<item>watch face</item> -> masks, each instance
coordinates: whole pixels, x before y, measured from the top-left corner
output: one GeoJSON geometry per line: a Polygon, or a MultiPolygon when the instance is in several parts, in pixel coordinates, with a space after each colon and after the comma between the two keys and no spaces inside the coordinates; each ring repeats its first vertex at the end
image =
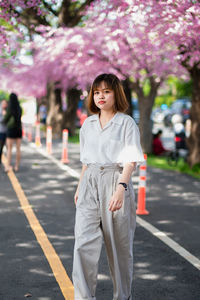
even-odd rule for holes
{"type": "Polygon", "coordinates": [[[118,183],[122,185],[123,185],[124,188],[127,189],[127,184],[125,183],[118,183]]]}

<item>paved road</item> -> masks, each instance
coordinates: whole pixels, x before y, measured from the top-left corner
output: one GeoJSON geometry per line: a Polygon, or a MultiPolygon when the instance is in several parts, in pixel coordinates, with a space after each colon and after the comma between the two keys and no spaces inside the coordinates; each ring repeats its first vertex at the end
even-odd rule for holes
{"type": "MultiPolygon", "coordinates": [[[[65,299],[58,285],[50,267],[21,208],[18,200],[7,175],[1,169],[0,178],[0,260],[0,300],[16,300],[25,299],[24,295],[31,293],[32,299],[43,300],[56,300],[65,299]]],[[[60,258],[70,278],[71,277],[74,237],[74,220],[75,208],[73,202],[73,196],[78,180],[68,174],[27,144],[23,142],[22,153],[23,151],[22,165],[20,172],[16,174],[21,185],[39,221],[60,258]]],[[[134,285],[133,292],[136,300],[200,300],[200,271],[166,245],[156,237],[142,227],[138,225],[134,245],[135,258],[134,271],[134,285]]],[[[200,208],[200,186],[198,181],[188,176],[148,167],[147,196],[147,205],[150,215],[142,218],[161,230],[200,260],[200,244],[199,240],[200,232],[199,222],[200,208]]],[[[97,300],[112,300],[112,285],[110,279],[104,247],[100,261],[97,294],[97,300]]],[[[79,150],[77,145],[69,144],[70,167],[80,172],[79,150]]],[[[61,146],[57,142],[53,155],[59,159],[61,146]]],[[[137,186],[137,174],[135,174],[133,186],[137,186]]]]}

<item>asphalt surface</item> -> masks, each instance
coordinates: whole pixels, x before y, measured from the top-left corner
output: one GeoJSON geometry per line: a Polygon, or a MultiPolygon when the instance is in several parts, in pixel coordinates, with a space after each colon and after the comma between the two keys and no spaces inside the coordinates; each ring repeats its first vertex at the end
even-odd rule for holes
{"type": "MultiPolygon", "coordinates": [[[[30,294],[30,299],[45,300],[59,300],[64,298],[50,267],[21,208],[18,200],[7,175],[1,167],[0,176],[0,300],[17,300],[24,299],[30,294]]],[[[24,141],[22,148],[22,159],[20,171],[16,175],[39,221],[60,258],[70,278],[71,278],[74,240],[74,225],[75,209],[73,198],[77,183],[77,179],[72,177],[49,160],[40,154],[32,147],[24,141]]],[[[200,208],[200,182],[189,176],[149,167],[147,178],[147,208],[151,214],[141,217],[166,234],[195,256],[200,259],[200,228],[199,224],[200,208]]],[[[133,293],[136,300],[200,300],[200,271],[144,228],[138,225],[134,242],[134,250],[135,256],[133,293]]],[[[100,259],[97,292],[97,300],[112,300],[112,288],[104,246],[100,259]]],[[[81,168],[79,161],[79,145],[69,144],[69,166],[79,172],[81,168]]],[[[53,155],[60,160],[61,154],[61,144],[57,142],[53,148],[53,155]]],[[[137,192],[138,173],[132,178],[137,192]]]]}

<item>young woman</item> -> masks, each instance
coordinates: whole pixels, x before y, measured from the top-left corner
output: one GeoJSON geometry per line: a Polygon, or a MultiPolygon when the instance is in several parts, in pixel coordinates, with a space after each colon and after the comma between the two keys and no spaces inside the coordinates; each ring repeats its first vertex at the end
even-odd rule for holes
{"type": "Polygon", "coordinates": [[[1,164],[3,149],[3,148],[5,144],[6,139],[6,135],[7,129],[4,123],[3,122],[4,115],[6,114],[7,105],[7,101],[6,100],[2,100],[0,107],[0,166],[1,164]]]}
{"type": "Polygon", "coordinates": [[[20,147],[21,146],[22,130],[21,120],[22,110],[19,104],[18,98],[16,94],[12,93],[11,93],[9,98],[9,102],[6,114],[4,118],[4,123],[6,124],[7,128],[7,137],[6,141],[7,149],[7,165],[5,171],[7,172],[12,169],[11,164],[12,150],[13,144],[15,141],[16,145],[16,160],[14,170],[18,172],[21,154],[20,147]]]}
{"type": "Polygon", "coordinates": [[[123,113],[129,107],[121,84],[118,78],[112,74],[102,74],[95,79],[92,85],[88,99],[88,106],[93,115],[87,118],[83,124],[80,131],[80,159],[83,165],[79,183],[74,197],[76,209],[75,240],[73,270],[73,279],[75,294],[75,300],[94,300],[97,280],[98,265],[102,244],[102,238],[104,238],[111,275],[113,283],[113,300],[132,300],[131,291],[133,267],[133,240],[136,224],[135,201],[133,186],[131,182],[131,175],[137,164],[145,160],[140,145],[139,131],[133,119],[129,116],[123,113]]]}

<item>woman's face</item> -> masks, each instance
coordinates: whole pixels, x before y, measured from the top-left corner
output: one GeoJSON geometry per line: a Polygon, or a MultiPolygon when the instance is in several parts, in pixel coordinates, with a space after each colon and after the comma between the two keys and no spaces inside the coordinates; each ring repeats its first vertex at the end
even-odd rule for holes
{"type": "Polygon", "coordinates": [[[94,101],[96,106],[101,110],[109,111],[110,112],[114,112],[115,97],[114,96],[114,90],[108,88],[105,82],[104,81],[100,83],[99,87],[95,90],[94,91],[94,101]]]}
{"type": "Polygon", "coordinates": [[[1,107],[2,105],[2,109],[6,109],[7,107],[7,101],[6,100],[2,100],[1,107]]]}

